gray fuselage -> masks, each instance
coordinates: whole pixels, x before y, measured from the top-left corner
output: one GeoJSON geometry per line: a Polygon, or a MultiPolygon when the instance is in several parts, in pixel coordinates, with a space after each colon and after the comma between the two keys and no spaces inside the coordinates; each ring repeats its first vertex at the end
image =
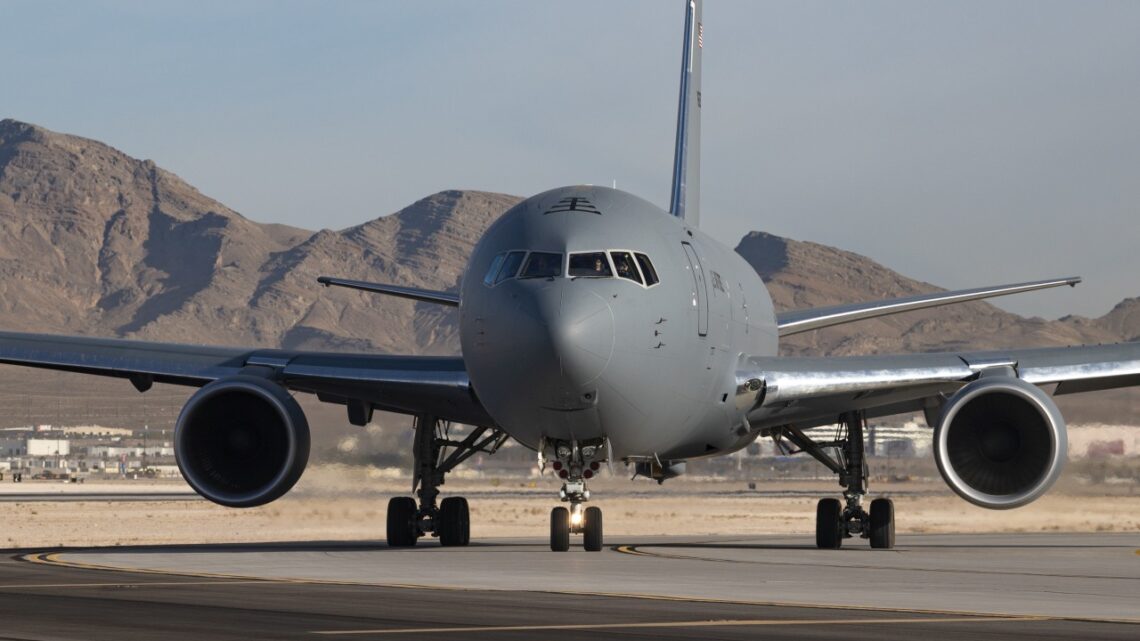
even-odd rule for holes
{"type": "Polygon", "coordinates": [[[574,186],[543,192],[516,205],[491,226],[473,250],[461,289],[460,330],[462,349],[472,386],[491,416],[515,439],[535,449],[543,439],[582,440],[609,437],[615,459],[650,457],[684,459],[733,451],[756,437],[734,402],[737,389],[736,369],[742,356],[776,355],[778,336],[770,295],[754,269],[736,253],[645,200],[621,191],[595,186],[574,186]],[[558,276],[524,277],[528,268],[511,251],[560,254],[558,276]],[[635,281],[651,279],[643,262],[631,278],[617,277],[622,259],[639,253],[648,258],[660,282],[651,286],[635,281]],[[598,251],[610,254],[575,257],[580,275],[583,262],[601,267],[608,277],[568,276],[569,256],[598,251]],[[493,262],[503,277],[498,283],[490,272],[493,262]],[[503,272],[502,263],[511,263],[512,273],[503,272]]]}

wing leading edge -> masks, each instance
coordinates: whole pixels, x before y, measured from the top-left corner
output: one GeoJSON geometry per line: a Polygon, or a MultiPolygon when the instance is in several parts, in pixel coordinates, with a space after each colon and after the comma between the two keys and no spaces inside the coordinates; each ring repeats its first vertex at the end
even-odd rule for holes
{"type": "Polygon", "coordinates": [[[792,311],[777,315],[778,330],[781,337],[877,317],[934,307],[1026,292],[1066,285],[1074,286],[1081,282],[1081,277],[1064,278],[936,293],[871,302],[792,311]]]}
{"type": "Polygon", "coordinates": [[[268,377],[292,390],[315,393],[322,401],[346,404],[367,417],[372,408],[403,413],[429,412],[443,419],[477,425],[494,425],[471,388],[464,363],[461,357],[439,357],[353,354],[186,345],[99,338],[0,332],[0,363],[129,379],[142,392],[155,382],[194,386],[201,386],[227,376],[254,372],[268,377]]]}
{"type": "Polygon", "coordinates": [[[361,281],[322,276],[317,279],[319,283],[328,286],[336,286],[405,298],[448,306],[458,306],[460,302],[459,296],[440,291],[361,281]]]}
{"type": "Polygon", "coordinates": [[[1140,386],[1140,342],[1103,345],[977,352],[888,355],[848,357],[790,358],[753,357],[743,359],[737,374],[740,389],[755,391],[743,401],[755,403],[748,418],[756,428],[793,423],[803,427],[833,423],[836,416],[846,411],[863,410],[871,417],[927,410],[936,406],[942,399],[991,368],[1011,368],[1021,380],[1039,386],[1056,384],[1055,395],[1134,386],[1140,386]]]}

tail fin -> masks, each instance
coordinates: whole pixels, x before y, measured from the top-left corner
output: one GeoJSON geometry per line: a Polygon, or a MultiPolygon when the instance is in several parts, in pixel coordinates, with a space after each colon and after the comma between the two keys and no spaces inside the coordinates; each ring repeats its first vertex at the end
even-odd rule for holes
{"type": "Polygon", "coordinates": [[[703,43],[703,28],[701,14],[701,0],[686,0],[684,40],[680,85],[673,180],[670,203],[670,213],[684,220],[693,227],[699,226],[700,194],[700,152],[701,62],[703,43]]]}

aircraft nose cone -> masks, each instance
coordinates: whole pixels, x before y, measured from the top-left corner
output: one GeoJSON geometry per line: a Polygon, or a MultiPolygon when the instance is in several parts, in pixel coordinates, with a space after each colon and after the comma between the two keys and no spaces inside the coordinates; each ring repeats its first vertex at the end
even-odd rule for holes
{"type": "Polygon", "coordinates": [[[580,283],[568,283],[568,287],[563,289],[557,315],[546,314],[552,346],[559,359],[562,376],[574,386],[585,386],[590,384],[603,374],[613,355],[615,338],[613,312],[608,302],[602,295],[583,287],[575,287],[580,283]]]}

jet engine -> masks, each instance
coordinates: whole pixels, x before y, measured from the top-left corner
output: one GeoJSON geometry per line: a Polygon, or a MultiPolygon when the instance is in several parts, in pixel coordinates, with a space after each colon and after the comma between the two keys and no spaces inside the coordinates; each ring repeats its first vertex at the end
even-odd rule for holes
{"type": "Polygon", "coordinates": [[[230,507],[254,507],[268,503],[280,497],[296,483],[306,466],[310,448],[310,435],[306,417],[295,399],[280,385],[256,376],[237,375],[217,380],[205,386],[192,396],[181,412],[175,428],[175,455],[182,475],[195,491],[213,502],[230,507]]]}
{"type": "Polygon", "coordinates": [[[1038,387],[1013,377],[989,377],[974,381],[961,388],[945,405],[934,435],[935,460],[945,481],[961,497],[979,506],[994,509],[1007,509],[1022,506],[1038,498],[1050,488],[1060,473],[1066,457],[1067,438],[1064,420],[1054,402],[1038,387]]]}

